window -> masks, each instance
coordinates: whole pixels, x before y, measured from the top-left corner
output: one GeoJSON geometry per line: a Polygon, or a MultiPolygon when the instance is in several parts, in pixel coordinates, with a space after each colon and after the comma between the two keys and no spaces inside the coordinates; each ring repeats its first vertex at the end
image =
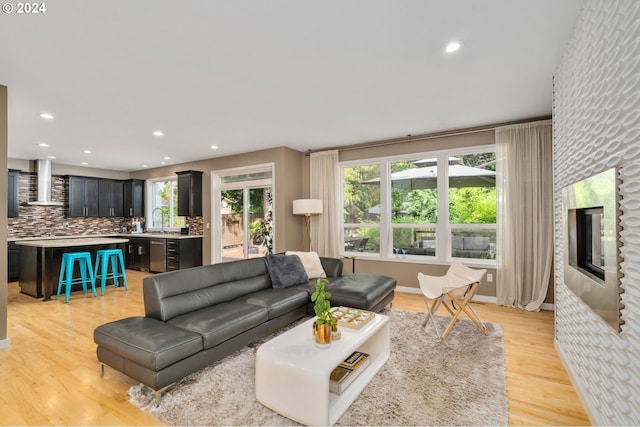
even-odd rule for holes
{"type": "Polygon", "coordinates": [[[177,215],[177,205],[178,201],[177,188],[177,178],[168,178],[153,180],[148,180],[149,190],[149,209],[147,217],[147,229],[155,229],[159,230],[176,229],[185,226],[185,218],[177,215]]]}
{"type": "Polygon", "coordinates": [[[385,259],[401,259],[430,260],[441,262],[455,258],[473,258],[481,263],[491,263],[495,258],[496,226],[495,155],[493,147],[479,147],[469,149],[437,152],[393,158],[343,163],[341,167],[343,207],[343,238],[345,254],[360,252],[385,259]]]}
{"type": "Polygon", "coordinates": [[[449,223],[451,227],[451,256],[460,258],[495,259],[496,227],[496,221],[495,152],[480,152],[482,153],[465,154],[449,157],[448,167],[449,185],[449,223]]]}
{"type": "Polygon", "coordinates": [[[433,158],[421,159],[413,159],[390,162],[391,208],[391,220],[393,252],[396,257],[406,257],[407,254],[412,255],[435,256],[437,250],[435,242],[438,218],[437,159],[433,158]]]}
{"type": "Polygon", "coordinates": [[[380,228],[381,208],[380,187],[380,164],[367,164],[351,167],[343,167],[342,172],[344,213],[343,218],[344,252],[362,252],[379,253],[380,247],[380,228]]]}

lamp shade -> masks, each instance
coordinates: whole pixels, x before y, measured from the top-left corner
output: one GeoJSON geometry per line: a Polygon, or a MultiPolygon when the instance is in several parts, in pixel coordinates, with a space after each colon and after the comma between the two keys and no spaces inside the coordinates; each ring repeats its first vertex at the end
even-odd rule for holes
{"type": "Polygon", "coordinates": [[[322,214],[323,212],[323,204],[321,199],[300,199],[296,200],[293,200],[293,215],[322,214]]]}

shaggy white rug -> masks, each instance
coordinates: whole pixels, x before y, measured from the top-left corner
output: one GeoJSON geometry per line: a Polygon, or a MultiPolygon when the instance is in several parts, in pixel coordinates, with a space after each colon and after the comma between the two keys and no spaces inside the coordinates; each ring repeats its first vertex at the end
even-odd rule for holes
{"type": "MultiPolygon", "coordinates": [[[[425,314],[392,309],[384,311],[391,319],[391,354],[389,360],[340,419],[337,425],[508,425],[508,414],[504,360],[503,331],[501,325],[484,322],[491,336],[484,336],[471,321],[463,319],[458,322],[444,342],[437,342],[432,327],[421,328],[425,314]]],[[[130,388],[130,401],[168,425],[296,425],[296,423],[264,407],[256,400],[254,388],[255,356],[256,348],[272,336],[245,348],[165,389],[158,401],[148,388],[141,384],[130,388]]],[[[437,318],[440,331],[446,326],[448,318],[437,318]]]]}

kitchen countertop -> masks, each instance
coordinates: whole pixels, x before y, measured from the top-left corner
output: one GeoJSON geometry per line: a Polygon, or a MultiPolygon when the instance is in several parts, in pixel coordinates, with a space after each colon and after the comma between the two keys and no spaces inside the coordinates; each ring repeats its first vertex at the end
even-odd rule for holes
{"type": "Polygon", "coordinates": [[[62,247],[87,246],[113,244],[124,243],[128,242],[128,239],[122,238],[98,237],[85,237],[83,238],[60,238],[23,241],[16,241],[17,245],[45,248],[58,248],[62,247]]]}
{"type": "Polygon", "coordinates": [[[94,238],[101,238],[116,237],[128,239],[133,237],[152,238],[180,239],[195,238],[202,238],[202,235],[181,235],[178,233],[156,233],[150,232],[148,233],[115,233],[107,234],[85,235],[54,236],[25,237],[21,238],[8,238],[7,242],[14,242],[18,244],[21,242],[53,240],[89,239],[94,238]]]}
{"type": "Polygon", "coordinates": [[[178,233],[162,233],[147,232],[143,233],[137,233],[119,234],[119,236],[134,237],[158,238],[173,239],[181,239],[198,238],[202,238],[202,235],[182,235],[178,233]]]}

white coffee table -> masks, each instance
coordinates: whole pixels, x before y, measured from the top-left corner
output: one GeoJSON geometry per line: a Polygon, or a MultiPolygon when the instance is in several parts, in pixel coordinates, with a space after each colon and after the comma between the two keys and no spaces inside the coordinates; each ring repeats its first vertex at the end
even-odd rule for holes
{"type": "Polygon", "coordinates": [[[306,425],[334,425],[388,359],[390,354],[390,343],[389,320],[387,316],[376,314],[374,319],[359,330],[340,327],[342,338],[332,342],[328,348],[318,348],[312,335],[312,324],[315,318],[309,320],[298,326],[283,333],[259,347],[256,354],[256,397],[260,403],[288,418],[306,425]],[[340,396],[329,392],[329,375],[334,368],[356,350],[368,353],[371,359],[370,363],[340,396]]]}

